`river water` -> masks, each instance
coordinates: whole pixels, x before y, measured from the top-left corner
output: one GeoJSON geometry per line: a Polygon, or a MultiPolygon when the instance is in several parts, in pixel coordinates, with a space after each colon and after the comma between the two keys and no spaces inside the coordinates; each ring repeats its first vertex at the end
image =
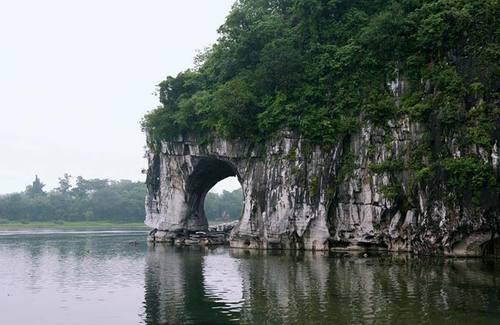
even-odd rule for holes
{"type": "Polygon", "coordinates": [[[151,246],[145,242],[146,233],[142,231],[37,231],[11,232],[1,231],[0,236],[0,324],[238,324],[469,324],[500,324],[500,263],[494,260],[417,258],[406,255],[372,255],[366,257],[343,253],[339,254],[246,251],[221,248],[211,250],[199,248],[179,248],[161,245],[151,246]]]}

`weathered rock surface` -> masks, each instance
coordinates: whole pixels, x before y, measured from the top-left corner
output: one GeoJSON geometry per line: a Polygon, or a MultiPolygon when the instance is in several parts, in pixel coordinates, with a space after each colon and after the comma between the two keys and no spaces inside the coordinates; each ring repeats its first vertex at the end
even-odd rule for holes
{"type": "Polygon", "coordinates": [[[229,245],[229,234],[239,221],[234,222],[222,223],[208,228],[208,231],[191,231],[186,229],[164,230],[159,230],[156,228],[149,233],[148,238],[148,242],[174,244],[178,246],[212,246],[229,245]]]}
{"type": "MultiPolygon", "coordinates": [[[[162,143],[161,152],[149,153],[148,190],[146,201],[146,224],[151,227],[170,232],[183,230],[206,231],[208,226],[203,207],[206,194],[217,182],[229,176],[237,176],[243,188],[244,206],[240,221],[233,229],[229,238],[231,247],[271,249],[307,249],[318,250],[341,249],[384,249],[419,253],[461,256],[476,256],[481,254],[483,245],[497,236],[498,212],[454,205],[435,198],[433,193],[441,188],[438,183],[432,190],[412,183],[411,171],[404,171],[375,173],[370,166],[394,159],[407,161],[422,135],[422,126],[404,119],[384,130],[367,125],[357,134],[328,149],[313,146],[292,132],[284,132],[263,144],[255,145],[245,141],[216,139],[209,143],[202,143],[200,139],[185,137],[162,143]],[[402,203],[387,194],[383,189],[395,184],[415,202],[402,203]]],[[[496,171],[498,177],[498,153],[496,147],[481,155],[496,171]]],[[[450,151],[456,150],[450,140],[450,151]]]]}

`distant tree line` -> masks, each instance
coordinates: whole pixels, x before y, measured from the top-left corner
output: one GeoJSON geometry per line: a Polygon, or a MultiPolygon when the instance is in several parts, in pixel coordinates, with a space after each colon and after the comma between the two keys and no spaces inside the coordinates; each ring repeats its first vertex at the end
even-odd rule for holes
{"type": "Polygon", "coordinates": [[[238,189],[231,192],[227,191],[224,191],[220,194],[216,193],[208,193],[205,202],[205,213],[208,220],[219,221],[227,221],[236,220],[240,217],[242,210],[243,201],[243,197],[242,190],[238,189]]]}
{"type": "Polygon", "coordinates": [[[146,192],[145,185],[141,182],[134,182],[127,180],[114,181],[106,179],[85,179],[80,176],[76,177],[75,186],[70,183],[72,178],[68,173],[59,179],[59,186],[51,191],[44,191],[45,185],[37,176],[31,185],[27,186],[24,192],[9,194],[0,196],[0,219],[8,221],[16,221],[20,222],[29,221],[105,221],[128,222],[138,222],[144,220],[144,197],[146,192]]]}
{"type": "MultiPolygon", "coordinates": [[[[144,207],[144,199],[146,192],[145,183],[126,180],[117,181],[105,179],[86,179],[79,176],[72,182],[73,177],[67,173],[59,179],[59,186],[51,191],[46,191],[44,183],[36,176],[32,184],[27,186],[24,192],[0,195],[0,222],[32,222],[55,221],[99,221],[122,222],[143,222],[145,214],[144,207]]],[[[242,200],[241,190],[231,192],[225,191],[221,194],[208,193],[206,201],[207,218],[212,219],[231,219],[238,218],[241,210],[242,200]]]]}

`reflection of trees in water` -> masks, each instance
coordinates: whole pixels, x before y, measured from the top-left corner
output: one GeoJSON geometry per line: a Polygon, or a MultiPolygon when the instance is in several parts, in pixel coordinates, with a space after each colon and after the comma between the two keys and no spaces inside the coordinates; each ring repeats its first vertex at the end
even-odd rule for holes
{"type": "Polygon", "coordinates": [[[145,305],[146,321],[149,323],[159,323],[162,321],[167,321],[173,323],[180,323],[184,322],[186,316],[184,312],[185,298],[184,288],[185,278],[184,267],[186,267],[185,263],[184,254],[172,252],[164,246],[157,246],[148,249],[146,259],[145,282],[145,305]]]}
{"type": "Polygon", "coordinates": [[[411,322],[415,323],[445,321],[462,322],[473,316],[480,321],[500,314],[500,291],[496,283],[500,280],[500,273],[494,263],[480,260],[447,260],[435,258],[416,258],[406,255],[387,255],[376,257],[347,257],[342,254],[335,257],[311,252],[269,252],[237,250],[210,252],[157,246],[148,251],[146,277],[146,315],[149,323],[176,323],[189,322],[224,323],[237,318],[240,323],[270,324],[359,323],[390,323],[411,322]]]}

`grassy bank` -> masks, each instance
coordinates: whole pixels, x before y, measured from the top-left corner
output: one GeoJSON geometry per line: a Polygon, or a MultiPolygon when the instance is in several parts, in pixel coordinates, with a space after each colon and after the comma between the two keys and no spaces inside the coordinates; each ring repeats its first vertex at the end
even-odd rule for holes
{"type": "Polygon", "coordinates": [[[142,223],[121,223],[102,221],[72,221],[70,222],[48,221],[46,222],[6,222],[0,223],[0,230],[32,229],[41,229],[45,228],[56,229],[89,229],[87,228],[96,229],[100,228],[129,229],[139,229],[137,230],[145,229],[143,230],[149,229],[142,223]]]}

